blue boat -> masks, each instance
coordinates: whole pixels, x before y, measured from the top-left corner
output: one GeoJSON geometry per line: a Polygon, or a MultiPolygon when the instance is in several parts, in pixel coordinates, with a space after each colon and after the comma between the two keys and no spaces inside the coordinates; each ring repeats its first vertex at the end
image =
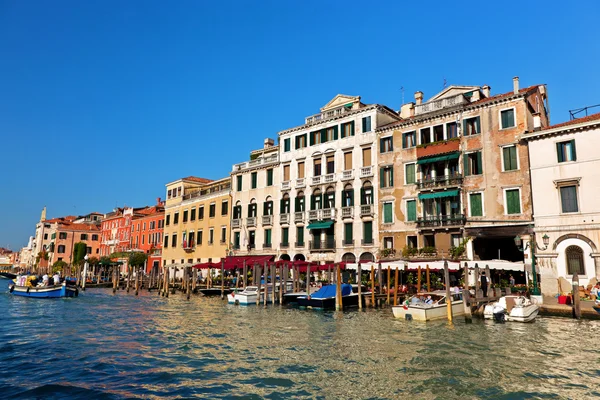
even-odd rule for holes
{"type": "Polygon", "coordinates": [[[50,298],[73,297],[78,297],[78,290],[76,286],[67,285],[65,281],[62,284],[56,285],[36,287],[22,286],[18,286],[15,284],[9,284],[9,292],[16,296],[36,298],[50,298]]]}
{"type": "MultiPolygon", "coordinates": [[[[323,287],[309,296],[298,296],[297,301],[299,306],[302,307],[320,309],[335,309],[335,299],[337,287],[336,284],[324,285],[323,287]]],[[[343,307],[354,307],[358,306],[358,302],[362,301],[356,292],[354,294],[352,285],[348,284],[342,284],[341,289],[343,307]]]]}

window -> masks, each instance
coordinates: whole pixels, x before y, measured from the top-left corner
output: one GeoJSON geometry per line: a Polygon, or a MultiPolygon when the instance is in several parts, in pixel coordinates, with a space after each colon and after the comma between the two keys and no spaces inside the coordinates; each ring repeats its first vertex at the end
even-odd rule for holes
{"type": "Polygon", "coordinates": [[[304,192],[300,192],[296,198],[295,201],[295,212],[304,212],[305,210],[305,199],[303,193],[304,192]]]}
{"type": "Polygon", "coordinates": [[[322,136],[321,135],[321,131],[315,131],[310,133],[310,145],[320,144],[322,136]]]}
{"type": "Polygon", "coordinates": [[[371,166],[372,165],[371,154],[371,149],[370,147],[368,148],[364,148],[362,149],[363,161],[363,167],[371,166]]]}
{"type": "Polygon", "coordinates": [[[195,247],[195,233],[196,232],[192,231],[189,233],[188,246],[188,247],[192,248],[195,247]]]}
{"type": "Polygon", "coordinates": [[[567,247],[565,251],[566,260],[567,264],[567,271],[568,275],[573,275],[576,273],[579,275],[585,275],[585,266],[584,262],[583,251],[580,247],[572,245],[567,247]]]}
{"type": "MultiPolygon", "coordinates": [[[[144,245],[145,243],[145,235],[141,235],[141,244],[144,245]]],[[[137,242],[137,238],[136,236],[136,240],[137,242]]],[[[185,236],[185,233],[184,234],[185,236]]]]}
{"type": "Polygon", "coordinates": [[[352,207],[354,204],[353,197],[354,199],[354,191],[351,185],[347,185],[343,191],[342,194],[342,207],[352,207]]]}
{"type": "Polygon", "coordinates": [[[171,243],[171,247],[176,247],[177,245],[177,234],[173,234],[172,237],[171,243]]]}
{"type": "Polygon", "coordinates": [[[505,190],[506,206],[506,214],[521,214],[520,195],[520,189],[509,189],[505,190]]]}
{"type": "Polygon", "coordinates": [[[304,161],[302,161],[297,163],[297,174],[299,179],[303,179],[305,175],[305,165],[304,161]]]}
{"type": "Polygon", "coordinates": [[[299,135],[295,137],[295,149],[301,149],[307,147],[307,135],[305,134],[301,135],[299,135]]]}
{"type": "Polygon", "coordinates": [[[442,125],[437,125],[433,127],[434,142],[439,142],[444,140],[444,126],[442,125]]]}
{"type": "Polygon", "coordinates": [[[380,187],[383,188],[389,188],[393,187],[393,166],[386,166],[380,168],[380,187]]]}
{"type": "Polygon", "coordinates": [[[320,176],[321,174],[321,159],[315,159],[314,162],[314,176],[320,176]]]}
{"type": "Polygon", "coordinates": [[[196,209],[195,207],[191,209],[190,216],[190,221],[195,221],[196,217],[196,209]]]}
{"type": "Polygon", "coordinates": [[[262,247],[269,248],[272,246],[272,230],[270,229],[265,229],[264,233],[265,239],[264,246],[262,247]]]}
{"type": "MultiPolygon", "coordinates": [[[[63,239],[61,240],[67,239],[67,233],[65,232],[60,232],[59,235],[59,239],[63,239]]],[[[55,235],[54,233],[53,235],[55,235]]],[[[45,239],[47,239],[46,237],[45,239]]],[[[53,238],[54,240],[54,237],[53,238]]]]}
{"type": "Polygon", "coordinates": [[[333,174],[335,171],[335,165],[334,156],[332,155],[327,155],[326,158],[326,166],[327,174],[333,174]]]}
{"type": "Polygon", "coordinates": [[[257,204],[255,203],[250,203],[248,206],[248,216],[249,218],[256,217],[257,215],[257,204]]]}
{"type": "Polygon", "coordinates": [[[273,169],[267,169],[266,172],[266,182],[267,180],[266,186],[272,186],[273,184],[273,169]]]}
{"type": "Polygon", "coordinates": [[[407,247],[412,248],[418,248],[418,245],[417,236],[407,236],[407,247]]]}
{"type": "Polygon", "coordinates": [[[283,181],[286,182],[290,180],[290,166],[289,164],[283,166],[283,181]]]}
{"type": "Polygon", "coordinates": [[[311,196],[311,210],[317,210],[322,209],[322,197],[321,192],[317,189],[311,196]]]}
{"type": "Polygon", "coordinates": [[[501,129],[505,129],[515,127],[515,115],[514,117],[515,109],[513,108],[509,109],[500,111],[501,127],[501,129]]]}
{"type": "Polygon", "coordinates": [[[170,236],[166,235],[164,237],[164,248],[168,248],[169,246],[169,237],[170,236]]]}
{"type": "Polygon", "coordinates": [[[424,235],[423,237],[424,243],[424,247],[435,247],[435,235],[424,235]]]}
{"type": "Polygon", "coordinates": [[[174,225],[178,224],[179,220],[179,213],[177,212],[174,213],[173,223],[174,225]]]}
{"type": "Polygon", "coordinates": [[[291,139],[289,138],[285,138],[284,141],[284,152],[289,152],[291,149],[291,139]]]}
{"type": "Polygon", "coordinates": [[[282,228],[282,240],[281,245],[284,247],[288,247],[289,245],[289,228],[285,227],[286,228],[282,228]]]}
{"type": "Polygon", "coordinates": [[[60,254],[65,253],[65,245],[58,245],[57,252],[58,253],[60,254]]]}
{"type": "Polygon", "coordinates": [[[393,223],[393,203],[389,202],[387,202],[383,204],[383,223],[393,223]]]}
{"type": "Polygon", "coordinates": [[[238,192],[242,191],[242,176],[237,176],[236,179],[237,186],[237,190],[238,192]]]}
{"type": "Polygon", "coordinates": [[[577,186],[574,185],[570,186],[563,186],[559,187],[562,211],[562,213],[570,213],[579,211],[578,207],[577,192],[577,186]]]}
{"type": "Polygon", "coordinates": [[[476,151],[478,152],[466,153],[464,156],[464,172],[465,176],[474,175],[479,175],[483,173],[482,166],[482,160],[481,151],[476,151]]]}
{"type": "Polygon", "coordinates": [[[204,218],[204,206],[200,206],[198,209],[198,218],[199,220],[203,220],[204,218]]]}
{"type": "Polygon", "coordinates": [[[280,201],[280,214],[289,214],[290,212],[290,201],[289,194],[285,194],[283,198],[280,201]]]}
{"type": "Polygon", "coordinates": [[[240,249],[241,236],[240,232],[235,232],[234,235],[234,239],[233,248],[236,249],[240,249]]]}
{"type": "Polygon", "coordinates": [[[209,205],[209,218],[214,218],[216,214],[216,205],[217,204],[213,203],[209,205]]]}
{"type": "Polygon", "coordinates": [[[369,205],[373,204],[373,189],[368,182],[365,184],[369,184],[369,186],[365,186],[361,188],[361,205],[369,205]]]}
{"type": "Polygon", "coordinates": [[[170,199],[172,196],[172,190],[168,190],[167,199],[170,199]]]}
{"type": "Polygon", "coordinates": [[[410,132],[404,132],[402,135],[402,146],[404,149],[409,148],[415,147],[416,145],[416,131],[412,131],[410,132]]]}
{"type": "Polygon", "coordinates": [[[517,157],[517,146],[507,146],[502,148],[502,163],[504,167],[504,171],[513,171],[519,168],[517,157]]]}
{"type": "Polygon", "coordinates": [[[482,193],[471,193],[469,194],[470,216],[473,217],[482,217],[483,215],[482,198],[482,193]]]}
{"type": "Polygon", "coordinates": [[[188,221],[188,214],[189,214],[188,210],[184,210],[183,215],[182,222],[185,223],[188,221]]]}
{"type": "Polygon", "coordinates": [[[202,245],[203,237],[203,231],[201,230],[200,229],[197,233],[197,245],[202,245]]]}
{"type": "Polygon", "coordinates": [[[447,139],[450,139],[455,138],[458,136],[457,129],[457,124],[456,122],[446,123],[446,133],[447,139]]]}
{"type": "Polygon", "coordinates": [[[98,241],[98,236],[97,234],[93,234],[92,237],[92,241],[98,241]]]}
{"type": "Polygon", "coordinates": [[[352,153],[351,151],[349,152],[345,152],[344,155],[344,171],[347,171],[352,170],[352,153]]]}
{"type": "Polygon", "coordinates": [[[468,136],[475,135],[480,133],[480,117],[478,116],[476,117],[468,118],[463,120],[463,136],[468,136]]]}
{"type": "Polygon", "coordinates": [[[345,138],[347,137],[354,136],[354,121],[350,121],[352,122],[345,123],[341,125],[341,138],[345,138]]]}
{"type": "Polygon", "coordinates": [[[576,161],[576,153],[575,140],[569,140],[571,141],[560,142],[556,143],[557,149],[558,162],[576,161]]]}
{"type": "Polygon", "coordinates": [[[363,223],[363,243],[364,245],[373,244],[372,226],[372,222],[368,221],[363,223]]]}
{"type": "Polygon", "coordinates": [[[451,234],[451,246],[455,248],[459,247],[461,245],[462,237],[460,234],[451,234]]]}
{"type": "Polygon", "coordinates": [[[363,133],[372,131],[371,130],[371,117],[370,116],[366,117],[363,117],[362,120],[362,131],[363,133]]]}
{"type": "Polygon", "coordinates": [[[251,175],[251,189],[256,189],[257,187],[257,172],[252,172],[251,175]]]}
{"type": "Polygon", "coordinates": [[[431,128],[427,127],[420,130],[420,144],[427,144],[432,142],[431,137],[431,128]]]}
{"type": "Polygon", "coordinates": [[[86,234],[81,234],[80,239],[81,240],[88,240],[88,235],[86,234]]]}
{"type": "Polygon", "coordinates": [[[304,244],[304,228],[303,226],[299,226],[298,225],[296,234],[297,242],[296,241],[297,246],[303,246],[304,244]]]}
{"type": "Polygon", "coordinates": [[[384,248],[387,249],[393,249],[393,237],[384,237],[383,240],[384,248]]]}
{"type": "Polygon", "coordinates": [[[210,227],[209,232],[208,244],[211,245],[214,243],[214,229],[210,227]]]}
{"type": "Polygon", "coordinates": [[[412,163],[414,164],[406,164],[405,167],[405,184],[414,184],[416,181],[416,164],[412,163]]]}
{"type": "Polygon", "coordinates": [[[392,143],[393,138],[391,137],[387,137],[385,138],[381,138],[380,141],[380,153],[384,153],[393,151],[393,141],[392,143]]]}
{"type": "Polygon", "coordinates": [[[250,248],[255,248],[256,238],[256,232],[254,231],[249,231],[248,246],[249,244],[250,248]]]}
{"type": "Polygon", "coordinates": [[[406,221],[412,222],[416,221],[417,217],[416,206],[416,200],[407,200],[406,203],[406,221]]]}
{"type": "Polygon", "coordinates": [[[224,216],[228,215],[228,202],[227,200],[223,200],[221,206],[221,215],[224,216]]]}
{"type": "Polygon", "coordinates": [[[353,245],[353,224],[351,223],[345,223],[344,226],[344,240],[343,245],[353,245]]]}
{"type": "Polygon", "coordinates": [[[266,200],[263,204],[263,215],[267,216],[272,215],[273,215],[273,201],[271,200],[267,201],[266,200]]]}
{"type": "Polygon", "coordinates": [[[225,244],[226,242],[226,231],[227,231],[226,227],[222,227],[221,230],[221,237],[220,242],[221,244],[225,244]]]}
{"type": "Polygon", "coordinates": [[[336,126],[334,127],[332,127],[326,128],[326,136],[324,142],[332,141],[337,139],[337,131],[338,127],[336,126]]]}

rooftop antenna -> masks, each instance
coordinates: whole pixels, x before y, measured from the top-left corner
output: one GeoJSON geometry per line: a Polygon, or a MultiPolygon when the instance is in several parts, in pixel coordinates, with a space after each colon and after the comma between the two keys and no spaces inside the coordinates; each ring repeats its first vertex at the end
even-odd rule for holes
{"type": "Polygon", "coordinates": [[[447,81],[445,77],[443,79],[443,88],[444,90],[447,86],[447,81]]]}
{"type": "Polygon", "coordinates": [[[402,85],[400,89],[401,90],[402,106],[404,103],[404,88],[402,85]]]}

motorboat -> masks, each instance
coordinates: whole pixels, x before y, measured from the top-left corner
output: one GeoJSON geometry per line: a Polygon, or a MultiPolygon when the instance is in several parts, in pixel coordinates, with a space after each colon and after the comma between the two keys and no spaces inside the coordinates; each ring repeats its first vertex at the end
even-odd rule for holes
{"type": "Polygon", "coordinates": [[[73,297],[77,297],[79,293],[76,286],[68,285],[66,281],[61,284],[46,286],[19,286],[15,284],[9,285],[9,292],[16,296],[36,298],[50,298],[73,297]]]}
{"type": "Polygon", "coordinates": [[[233,304],[247,305],[251,304],[255,304],[259,295],[259,288],[256,286],[247,286],[246,288],[239,292],[236,290],[232,291],[231,293],[227,295],[228,303],[233,304]]]}
{"type": "Polygon", "coordinates": [[[497,302],[486,305],[484,309],[484,319],[493,319],[499,322],[509,321],[522,322],[531,322],[537,317],[539,310],[539,306],[526,297],[518,295],[509,295],[500,298],[497,302]]]}
{"type": "Polygon", "coordinates": [[[7,279],[12,280],[16,278],[17,276],[17,275],[12,273],[6,272],[0,272],[0,279],[7,279]]]}
{"type": "MultiPolygon", "coordinates": [[[[298,296],[297,299],[298,306],[303,307],[317,309],[335,309],[336,303],[336,298],[337,284],[332,284],[330,285],[325,285],[315,292],[309,295],[298,296]]],[[[352,285],[348,284],[341,284],[342,305],[344,308],[351,307],[357,307],[360,299],[358,293],[354,292],[352,285]]]]}
{"type": "MultiPolygon", "coordinates": [[[[447,304],[446,291],[440,290],[438,291],[426,292],[418,293],[405,301],[404,304],[392,307],[392,311],[395,318],[409,320],[428,321],[447,318],[447,304]]],[[[462,292],[451,294],[452,314],[455,316],[460,315],[464,315],[464,309],[462,292]]]]}
{"type": "MultiPolygon", "coordinates": [[[[205,296],[211,297],[212,296],[221,296],[222,292],[220,287],[212,287],[214,288],[210,288],[198,289],[198,292],[205,296]]],[[[232,289],[228,287],[224,288],[223,293],[223,294],[227,295],[231,293],[234,289],[232,289]]]]}

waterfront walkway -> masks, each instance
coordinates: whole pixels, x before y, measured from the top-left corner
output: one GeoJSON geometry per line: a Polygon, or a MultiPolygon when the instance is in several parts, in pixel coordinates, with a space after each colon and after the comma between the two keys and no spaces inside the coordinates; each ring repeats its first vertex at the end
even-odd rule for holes
{"type": "MultiPolygon", "coordinates": [[[[559,304],[557,297],[548,297],[544,296],[543,303],[540,307],[540,315],[547,315],[573,317],[573,309],[572,305],[559,304]]],[[[600,319],[600,315],[593,309],[594,301],[580,301],[581,317],[587,319],[600,319]]]]}

